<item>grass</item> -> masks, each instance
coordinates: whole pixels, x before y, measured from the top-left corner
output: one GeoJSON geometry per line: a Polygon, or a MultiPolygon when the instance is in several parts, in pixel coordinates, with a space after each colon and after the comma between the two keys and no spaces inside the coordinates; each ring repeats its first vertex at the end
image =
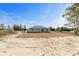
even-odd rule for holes
{"type": "Polygon", "coordinates": [[[14,34],[16,32],[12,30],[9,31],[1,30],[0,31],[0,37],[3,36],[11,34],[14,34]]]}

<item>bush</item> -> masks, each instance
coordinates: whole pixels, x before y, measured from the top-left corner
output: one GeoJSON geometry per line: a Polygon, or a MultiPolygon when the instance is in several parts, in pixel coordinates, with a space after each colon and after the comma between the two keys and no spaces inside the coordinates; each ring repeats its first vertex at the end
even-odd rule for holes
{"type": "Polygon", "coordinates": [[[58,31],[71,31],[75,29],[71,28],[63,27],[59,27],[55,30],[58,31]]]}
{"type": "Polygon", "coordinates": [[[17,33],[12,29],[10,30],[7,31],[12,34],[17,33]]]}
{"type": "Polygon", "coordinates": [[[9,33],[7,31],[1,30],[0,31],[0,36],[7,35],[9,33]]]}
{"type": "Polygon", "coordinates": [[[79,36],[79,28],[74,30],[76,31],[74,33],[79,36]]]}
{"type": "Polygon", "coordinates": [[[21,30],[21,29],[19,25],[15,25],[14,24],[13,29],[17,31],[21,30]]]}
{"type": "Polygon", "coordinates": [[[10,34],[15,34],[16,32],[12,30],[7,31],[9,30],[5,31],[7,30],[0,30],[0,36],[4,36],[10,34]]]}
{"type": "Polygon", "coordinates": [[[13,28],[15,31],[26,31],[26,25],[24,25],[24,28],[21,24],[19,25],[14,25],[13,28]]]}
{"type": "Polygon", "coordinates": [[[52,31],[55,31],[55,28],[50,27],[48,28],[52,31]]]}

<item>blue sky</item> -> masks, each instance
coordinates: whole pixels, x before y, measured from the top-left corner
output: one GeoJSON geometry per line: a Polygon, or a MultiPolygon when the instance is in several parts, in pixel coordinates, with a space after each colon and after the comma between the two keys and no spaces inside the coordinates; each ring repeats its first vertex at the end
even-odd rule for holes
{"type": "Polygon", "coordinates": [[[1,4],[0,5],[0,23],[2,23],[6,25],[22,24],[24,25],[24,23],[27,27],[35,25],[39,25],[48,26],[46,27],[50,26],[54,27],[63,26],[63,25],[66,21],[66,19],[61,16],[64,14],[65,10],[70,4],[62,3],[13,3],[15,4],[9,3],[3,3],[1,4]]]}

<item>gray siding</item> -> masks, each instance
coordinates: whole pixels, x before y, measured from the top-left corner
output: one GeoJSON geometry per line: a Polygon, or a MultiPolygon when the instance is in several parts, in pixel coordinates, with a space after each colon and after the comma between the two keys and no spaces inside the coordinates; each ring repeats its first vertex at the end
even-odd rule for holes
{"type": "Polygon", "coordinates": [[[29,32],[49,32],[49,29],[45,28],[30,28],[26,31],[29,32]]]}
{"type": "Polygon", "coordinates": [[[39,26],[37,25],[32,27],[28,29],[27,28],[27,32],[49,32],[49,29],[43,26],[39,26]]]}

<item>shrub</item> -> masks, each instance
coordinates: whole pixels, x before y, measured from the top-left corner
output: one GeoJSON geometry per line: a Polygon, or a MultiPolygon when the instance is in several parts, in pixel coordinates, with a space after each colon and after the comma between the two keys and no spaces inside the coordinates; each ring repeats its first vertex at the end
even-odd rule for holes
{"type": "Polygon", "coordinates": [[[73,31],[75,29],[73,28],[62,27],[59,27],[55,30],[58,31],[73,31]]]}
{"type": "Polygon", "coordinates": [[[49,30],[54,31],[55,31],[55,28],[49,27],[49,30]]]}
{"type": "Polygon", "coordinates": [[[19,25],[14,25],[13,28],[15,31],[26,31],[26,25],[22,26],[21,24],[19,25]]]}
{"type": "Polygon", "coordinates": [[[79,36],[79,28],[74,30],[76,31],[74,33],[79,36]]]}
{"type": "Polygon", "coordinates": [[[9,30],[5,31],[7,30],[0,30],[0,36],[4,36],[10,34],[15,34],[16,32],[12,30],[7,31],[9,30]]]}

